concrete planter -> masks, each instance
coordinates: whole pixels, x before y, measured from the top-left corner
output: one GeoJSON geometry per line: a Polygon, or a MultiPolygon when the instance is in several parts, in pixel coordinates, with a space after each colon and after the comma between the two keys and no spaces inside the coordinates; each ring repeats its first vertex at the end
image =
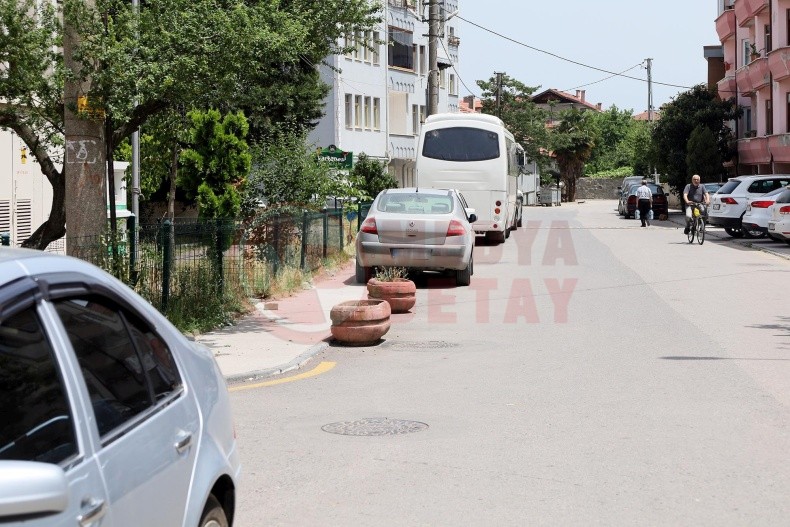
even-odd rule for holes
{"type": "Polygon", "coordinates": [[[367,284],[368,298],[385,300],[389,303],[392,313],[406,313],[416,304],[416,287],[413,281],[403,278],[397,278],[393,281],[383,281],[373,278],[367,284]]]}
{"type": "Polygon", "coordinates": [[[334,339],[343,344],[353,346],[365,346],[377,343],[390,328],[390,317],[391,311],[390,306],[386,301],[378,299],[370,299],[366,300],[355,300],[342,302],[332,307],[330,317],[332,323],[331,332],[334,339]]]}

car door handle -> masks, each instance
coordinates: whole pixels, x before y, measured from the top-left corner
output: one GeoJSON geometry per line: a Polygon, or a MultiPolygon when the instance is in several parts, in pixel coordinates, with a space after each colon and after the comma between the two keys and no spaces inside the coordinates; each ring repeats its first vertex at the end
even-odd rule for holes
{"type": "Polygon", "coordinates": [[[192,441],[192,434],[185,433],[178,439],[174,445],[176,450],[179,454],[183,454],[190,446],[192,441]]]}
{"type": "Polygon", "coordinates": [[[107,508],[105,501],[100,499],[92,498],[86,498],[82,503],[82,508],[87,508],[89,509],[82,514],[76,517],[80,526],[85,527],[99,520],[105,515],[107,508]]]}

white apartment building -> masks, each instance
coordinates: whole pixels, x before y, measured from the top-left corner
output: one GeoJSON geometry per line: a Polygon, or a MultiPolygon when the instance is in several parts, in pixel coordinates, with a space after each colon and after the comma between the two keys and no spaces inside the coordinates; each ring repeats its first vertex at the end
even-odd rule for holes
{"type": "MultiPolygon", "coordinates": [[[[346,55],[328,57],[321,67],[321,78],[332,88],[325,102],[325,115],[308,137],[316,147],[334,146],[340,150],[353,152],[355,160],[361,153],[386,161],[391,175],[403,186],[414,185],[417,141],[420,127],[426,116],[429,62],[428,3],[421,0],[387,0],[384,4],[383,22],[376,30],[357,35],[349,44],[355,46],[354,51],[346,55]],[[365,46],[366,41],[372,49],[365,46]]],[[[439,112],[459,112],[458,50],[460,42],[452,16],[458,9],[459,0],[440,0],[441,25],[438,45],[439,79],[439,112]]]]}

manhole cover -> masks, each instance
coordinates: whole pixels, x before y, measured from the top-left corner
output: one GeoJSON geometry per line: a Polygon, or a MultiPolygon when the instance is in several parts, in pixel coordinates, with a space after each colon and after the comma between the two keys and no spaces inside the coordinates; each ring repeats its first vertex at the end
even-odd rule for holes
{"type": "Polygon", "coordinates": [[[397,435],[418,432],[428,428],[427,424],[415,421],[384,418],[366,418],[361,420],[332,423],[322,426],[323,431],[334,434],[354,436],[376,436],[397,435]]]}

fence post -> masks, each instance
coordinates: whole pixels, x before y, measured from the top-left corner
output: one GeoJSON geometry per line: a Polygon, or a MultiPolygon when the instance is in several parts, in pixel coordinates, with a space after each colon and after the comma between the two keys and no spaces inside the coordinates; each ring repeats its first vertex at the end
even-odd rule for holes
{"type": "Polygon", "coordinates": [[[161,237],[163,252],[162,285],[161,312],[166,312],[169,300],[169,291],[173,254],[172,240],[170,234],[172,224],[169,219],[162,222],[161,233],[161,237]]]}
{"type": "Polygon", "coordinates": [[[134,215],[127,217],[127,233],[129,252],[129,274],[132,285],[137,283],[137,243],[138,239],[137,230],[136,219],[134,215]]]}
{"type": "Polygon", "coordinates": [[[274,244],[274,258],[272,263],[273,265],[273,273],[276,277],[279,271],[280,261],[280,254],[279,250],[280,240],[280,226],[281,228],[280,214],[278,213],[272,217],[274,224],[273,240],[274,244]]]}
{"type": "Polygon", "coordinates": [[[343,209],[338,209],[339,234],[340,238],[339,239],[339,244],[338,248],[341,253],[344,246],[344,234],[343,217],[344,219],[343,209]]]}
{"type": "Polygon", "coordinates": [[[302,216],[302,236],[301,251],[300,268],[304,271],[306,264],[307,243],[308,239],[308,215],[307,211],[303,211],[302,216]]]}
{"type": "Polygon", "coordinates": [[[327,258],[327,250],[329,230],[328,227],[328,209],[324,208],[323,211],[323,239],[322,244],[323,250],[322,255],[323,253],[323,258],[327,258]]]}
{"type": "Polygon", "coordinates": [[[223,257],[224,235],[224,229],[225,223],[219,218],[215,220],[215,262],[216,276],[218,292],[221,298],[224,292],[224,280],[223,257]]]}
{"type": "Polygon", "coordinates": [[[357,205],[357,228],[356,230],[358,233],[361,227],[362,215],[362,202],[358,200],[357,205]]]}

